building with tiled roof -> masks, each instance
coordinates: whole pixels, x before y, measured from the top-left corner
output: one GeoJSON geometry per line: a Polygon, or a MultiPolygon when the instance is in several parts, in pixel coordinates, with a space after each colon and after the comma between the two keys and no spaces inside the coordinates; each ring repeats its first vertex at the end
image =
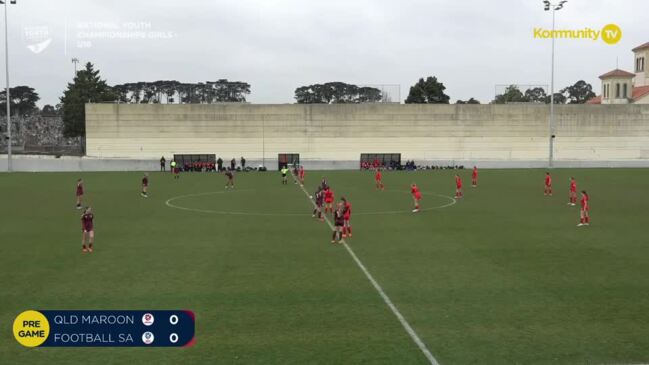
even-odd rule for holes
{"type": "Polygon", "coordinates": [[[634,73],[618,69],[613,70],[603,74],[600,76],[602,93],[594,98],[590,99],[586,104],[649,104],[649,68],[646,63],[649,59],[649,41],[632,49],[634,56],[634,73]]]}

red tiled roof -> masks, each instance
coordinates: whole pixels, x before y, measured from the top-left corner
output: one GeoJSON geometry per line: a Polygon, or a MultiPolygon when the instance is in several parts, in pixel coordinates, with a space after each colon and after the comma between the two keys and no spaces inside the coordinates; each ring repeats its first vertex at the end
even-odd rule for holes
{"type": "Polygon", "coordinates": [[[649,85],[645,85],[647,86],[635,87],[633,89],[632,94],[632,98],[633,100],[637,100],[649,94],[649,85]]]}
{"type": "Polygon", "coordinates": [[[635,52],[642,49],[649,48],[649,42],[647,42],[643,44],[632,49],[633,52],[635,52]]]}
{"type": "Polygon", "coordinates": [[[586,100],[586,104],[601,104],[601,95],[592,98],[587,101],[586,100]]]}
{"type": "Polygon", "coordinates": [[[611,71],[599,76],[600,79],[602,79],[610,77],[633,77],[636,75],[634,74],[623,70],[617,69],[611,71]]]}
{"type": "MultiPolygon", "coordinates": [[[[649,85],[645,85],[647,86],[635,87],[634,87],[632,91],[632,95],[631,99],[635,101],[638,100],[643,97],[649,95],[649,85]]],[[[585,104],[601,104],[602,98],[601,94],[598,96],[594,97],[585,102],[587,103],[585,104]]]]}

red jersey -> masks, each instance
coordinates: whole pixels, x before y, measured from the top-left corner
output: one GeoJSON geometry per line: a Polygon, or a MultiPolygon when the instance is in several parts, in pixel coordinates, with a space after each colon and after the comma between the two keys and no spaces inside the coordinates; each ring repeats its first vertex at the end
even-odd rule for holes
{"type": "Polygon", "coordinates": [[[351,203],[348,201],[347,201],[344,206],[343,211],[344,218],[345,220],[349,220],[351,216],[351,203]]]}
{"type": "Polygon", "coordinates": [[[477,168],[474,168],[472,174],[472,178],[474,179],[478,177],[478,172],[477,168]]]}
{"type": "Polygon", "coordinates": [[[581,209],[584,210],[589,210],[589,198],[587,195],[583,195],[580,202],[581,204],[581,209]]]}
{"type": "Polygon", "coordinates": [[[84,213],[81,218],[82,227],[82,231],[88,232],[93,230],[93,223],[94,215],[91,213],[84,213]]]}
{"type": "Polygon", "coordinates": [[[76,195],[79,196],[84,194],[84,190],[83,183],[79,182],[78,181],[76,188],[76,195]]]}
{"type": "Polygon", "coordinates": [[[458,189],[462,188],[462,181],[460,177],[456,177],[456,186],[458,189]]]}
{"type": "Polygon", "coordinates": [[[304,178],[304,174],[305,174],[304,168],[300,168],[299,172],[299,176],[300,178],[304,178]]]}
{"type": "Polygon", "coordinates": [[[545,180],[545,184],[546,186],[550,186],[552,184],[552,180],[550,175],[546,175],[545,180]]]}
{"type": "Polygon", "coordinates": [[[333,202],[334,198],[334,193],[331,189],[327,189],[324,194],[325,202],[329,203],[333,202]]]}
{"type": "Polygon", "coordinates": [[[576,192],[577,189],[576,182],[575,180],[571,180],[570,183],[570,192],[576,192]]]}
{"type": "Polygon", "coordinates": [[[144,177],[142,180],[142,184],[144,187],[148,187],[148,177],[144,177]]]}
{"type": "Polygon", "coordinates": [[[375,180],[377,181],[381,181],[382,179],[382,172],[379,170],[378,169],[375,175],[375,180]]]}
{"type": "Polygon", "coordinates": [[[412,188],[411,186],[411,193],[415,199],[419,200],[420,198],[421,200],[421,193],[418,188],[417,186],[413,186],[412,188]]]}

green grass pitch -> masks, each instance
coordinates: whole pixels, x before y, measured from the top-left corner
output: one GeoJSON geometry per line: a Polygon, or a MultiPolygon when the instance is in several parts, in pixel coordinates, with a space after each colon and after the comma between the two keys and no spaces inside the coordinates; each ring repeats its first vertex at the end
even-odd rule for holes
{"type": "MultiPolygon", "coordinates": [[[[283,187],[279,173],[238,173],[235,190],[224,192],[224,176],[205,173],[184,174],[175,182],[169,174],[151,173],[150,199],[139,197],[141,172],[117,173],[0,173],[1,206],[0,213],[0,364],[192,364],[196,363],[249,364],[425,364],[425,357],[343,247],[331,245],[329,226],[310,218],[311,206],[304,193],[292,183],[283,187]],[[10,327],[16,315],[26,309],[192,309],[197,315],[196,345],[185,349],[137,348],[22,348],[13,338],[10,327]],[[77,177],[85,178],[86,200],[95,210],[96,248],[93,254],[80,253],[80,212],[74,209],[74,190],[77,177]],[[199,193],[211,193],[175,199],[170,203],[187,209],[171,208],[164,203],[170,198],[199,193]]],[[[416,182],[423,192],[422,209],[448,204],[454,192],[454,171],[384,172],[386,192],[374,191],[372,172],[307,172],[307,189],[311,193],[324,174],[339,198],[342,193],[352,201],[354,236],[348,243],[441,364],[600,364],[649,362],[649,240],[646,233],[649,171],[641,169],[554,169],[554,197],[542,196],[544,170],[480,170],[480,187],[470,188],[470,171],[463,171],[466,198],[454,205],[413,214],[408,184],[416,182]],[[592,225],[577,228],[579,208],[566,206],[569,175],[577,177],[578,188],[591,194],[592,225]],[[401,210],[397,214],[362,214],[401,210]]]]}

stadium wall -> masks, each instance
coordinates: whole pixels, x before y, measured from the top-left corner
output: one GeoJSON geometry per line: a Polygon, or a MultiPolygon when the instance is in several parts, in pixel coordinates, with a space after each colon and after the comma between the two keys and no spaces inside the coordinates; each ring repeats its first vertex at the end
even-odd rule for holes
{"type": "MultiPolygon", "coordinates": [[[[358,168],[360,153],[402,153],[402,159],[431,164],[480,164],[486,167],[546,167],[548,156],[548,130],[549,108],[545,105],[516,104],[502,105],[410,105],[370,104],[304,105],[208,104],[163,105],[157,104],[86,104],[87,154],[88,158],[115,159],[158,160],[163,155],[213,153],[227,161],[244,155],[251,164],[265,160],[270,167],[280,153],[299,153],[302,162],[309,168],[358,168]]],[[[556,107],[555,156],[558,166],[608,166],[649,166],[649,105],[560,105],[556,107]]]]}

